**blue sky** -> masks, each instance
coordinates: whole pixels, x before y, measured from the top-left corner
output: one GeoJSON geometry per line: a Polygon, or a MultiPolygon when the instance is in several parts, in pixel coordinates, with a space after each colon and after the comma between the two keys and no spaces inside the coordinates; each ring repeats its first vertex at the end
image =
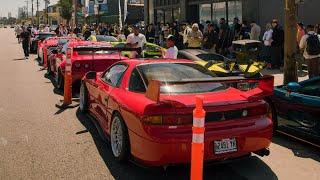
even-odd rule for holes
{"type": "MultiPolygon", "coordinates": [[[[11,12],[13,17],[17,16],[18,7],[21,7],[27,4],[25,1],[27,0],[1,0],[0,1],[0,5],[1,3],[0,10],[0,16],[2,17],[6,17],[8,16],[8,12],[11,12]]],[[[44,0],[39,0],[40,5],[40,9],[43,9],[44,7],[44,0]]],[[[50,0],[50,4],[54,4],[59,0],[50,0]]],[[[31,13],[31,0],[28,0],[29,2],[29,10],[31,13]]],[[[36,6],[36,0],[32,0],[34,1],[34,12],[35,14],[36,6]]]]}

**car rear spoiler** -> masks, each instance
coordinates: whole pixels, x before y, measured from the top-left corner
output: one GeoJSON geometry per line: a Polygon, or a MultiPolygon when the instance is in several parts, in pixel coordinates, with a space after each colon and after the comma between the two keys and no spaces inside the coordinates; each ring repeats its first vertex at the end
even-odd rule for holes
{"type": "Polygon", "coordinates": [[[146,92],[146,97],[153,101],[158,102],[159,102],[160,98],[160,87],[163,85],[174,85],[196,83],[223,83],[227,84],[238,83],[256,83],[258,84],[254,88],[247,91],[242,91],[241,96],[249,100],[249,101],[253,101],[259,99],[269,96],[273,95],[274,83],[274,77],[270,75],[266,75],[260,78],[247,78],[239,76],[240,77],[219,77],[204,79],[184,79],[177,81],[164,81],[154,80],[150,81],[146,92]]]}
{"type": "Polygon", "coordinates": [[[112,47],[108,46],[94,45],[84,46],[86,45],[82,46],[78,46],[73,48],[74,51],[102,51],[100,50],[108,51],[117,51],[121,52],[122,51],[137,51],[141,50],[141,48],[137,48],[121,47],[112,47]]]}

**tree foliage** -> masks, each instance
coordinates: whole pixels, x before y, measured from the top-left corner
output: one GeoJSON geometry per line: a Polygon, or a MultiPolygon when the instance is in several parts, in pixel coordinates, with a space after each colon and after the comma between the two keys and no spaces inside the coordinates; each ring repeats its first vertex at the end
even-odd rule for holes
{"type": "Polygon", "coordinates": [[[65,19],[69,22],[71,20],[72,16],[73,8],[72,6],[73,0],[59,0],[58,5],[60,8],[61,6],[61,17],[65,19]]]}

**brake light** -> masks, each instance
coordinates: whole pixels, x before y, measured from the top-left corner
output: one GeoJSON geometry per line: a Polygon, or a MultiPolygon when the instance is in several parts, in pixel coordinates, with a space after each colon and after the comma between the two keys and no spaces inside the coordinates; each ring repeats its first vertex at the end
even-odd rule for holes
{"type": "Polygon", "coordinates": [[[248,116],[256,116],[263,115],[267,115],[268,111],[268,107],[269,108],[267,104],[262,104],[264,105],[261,105],[248,109],[248,116]]]}
{"type": "Polygon", "coordinates": [[[190,113],[190,115],[167,115],[163,117],[163,125],[189,125],[193,123],[193,117],[190,113]]]}
{"type": "Polygon", "coordinates": [[[169,126],[176,125],[188,125],[192,124],[193,120],[193,118],[191,114],[189,115],[168,115],[160,116],[162,115],[156,116],[148,116],[143,118],[142,120],[145,124],[154,125],[171,125],[169,126]]]}
{"type": "Polygon", "coordinates": [[[142,120],[145,124],[156,125],[161,125],[162,123],[162,116],[149,116],[142,118],[142,120]]]}

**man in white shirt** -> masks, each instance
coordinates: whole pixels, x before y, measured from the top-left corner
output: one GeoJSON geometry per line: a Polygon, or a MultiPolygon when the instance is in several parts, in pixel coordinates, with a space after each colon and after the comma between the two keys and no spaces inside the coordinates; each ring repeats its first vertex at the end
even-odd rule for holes
{"type": "Polygon", "coordinates": [[[173,35],[169,35],[166,40],[167,48],[169,49],[165,50],[162,50],[162,52],[163,58],[168,59],[177,59],[178,53],[178,49],[175,45],[175,37],[173,35]]]}
{"type": "Polygon", "coordinates": [[[145,35],[144,35],[139,32],[139,27],[135,26],[134,26],[131,34],[129,35],[128,36],[126,41],[126,45],[129,47],[134,48],[141,48],[141,51],[137,53],[131,54],[131,58],[132,58],[137,55],[140,55],[141,52],[145,43],[146,43],[146,39],[145,35]]]}
{"type": "Polygon", "coordinates": [[[315,33],[313,25],[308,25],[307,28],[307,34],[304,35],[301,40],[299,45],[300,49],[304,51],[303,55],[306,60],[308,63],[308,70],[309,78],[314,78],[312,77],[320,76],[320,69],[319,65],[320,57],[320,40],[319,36],[315,33]]]}

